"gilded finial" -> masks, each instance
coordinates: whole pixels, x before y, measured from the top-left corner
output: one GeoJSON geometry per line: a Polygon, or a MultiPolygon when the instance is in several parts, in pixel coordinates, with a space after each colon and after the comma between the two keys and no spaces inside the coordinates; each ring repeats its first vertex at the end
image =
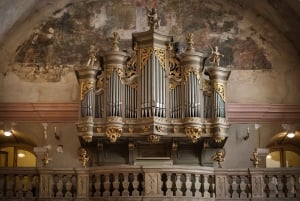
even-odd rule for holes
{"type": "Polygon", "coordinates": [[[194,34],[193,33],[189,33],[186,38],[187,43],[188,45],[187,50],[190,51],[194,51],[195,47],[194,49],[194,34]]]}

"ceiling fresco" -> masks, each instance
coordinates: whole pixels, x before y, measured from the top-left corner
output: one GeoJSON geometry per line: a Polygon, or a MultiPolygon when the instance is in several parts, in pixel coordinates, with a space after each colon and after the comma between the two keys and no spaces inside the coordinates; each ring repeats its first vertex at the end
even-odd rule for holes
{"type": "Polygon", "coordinates": [[[221,62],[221,66],[226,66],[238,70],[272,69],[272,62],[268,59],[262,37],[258,41],[256,36],[260,34],[253,26],[242,26],[244,18],[236,5],[222,2],[203,0],[182,1],[178,0],[156,1],[139,0],[133,1],[125,0],[121,1],[117,0],[111,1],[98,0],[96,1],[83,1],[70,4],[61,9],[54,12],[40,24],[36,26],[34,33],[22,44],[18,47],[14,61],[13,70],[21,79],[33,82],[58,82],[65,73],[73,71],[75,66],[85,65],[88,59],[88,53],[91,48],[96,48],[99,58],[106,51],[110,49],[110,42],[109,38],[113,32],[118,32],[121,38],[120,47],[126,51],[130,51],[132,46],[131,39],[133,32],[147,30],[147,8],[157,7],[160,18],[160,31],[174,36],[174,40],[180,44],[184,44],[185,38],[188,33],[193,32],[195,37],[195,47],[197,51],[209,53],[211,47],[218,46],[221,52],[225,57],[221,62]]]}

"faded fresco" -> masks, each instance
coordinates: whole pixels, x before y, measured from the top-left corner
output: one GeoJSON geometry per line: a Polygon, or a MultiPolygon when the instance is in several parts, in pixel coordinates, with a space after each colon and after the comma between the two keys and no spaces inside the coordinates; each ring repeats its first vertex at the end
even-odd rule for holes
{"type": "Polygon", "coordinates": [[[223,1],[199,0],[184,1],[180,0],[168,0],[164,1],[150,0],[125,0],[121,1],[117,0],[112,1],[96,0],[94,1],[84,1],[70,4],[63,8],[54,12],[46,21],[36,27],[35,33],[16,50],[15,62],[13,66],[13,71],[22,79],[30,81],[46,81],[55,82],[59,81],[64,74],[69,71],[73,71],[74,67],[86,64],[88,60],[88,56],[90,49],[96,49],[99,57],[106,51],[110,49],[110,42],[107,38],[111,37],[112,32],[118,32],[121,38],[120,47],[125,50],[130,51],[132,46],[131,41],[131,36],[132,32],[148,30],[147,19],[147,8],[157,8],[160,19],[160,31],[173,36],[175,41],[184,46],[185,42],[185,38],[188,33],[194,33],[195,39],[195,50],[206,53],[210,52],[211,48],[217,45],[225,58],[221,60],[220,65],[242,70],[269,69],[273,67],[268,59],[262,43],[252,38],[252,34],[257,34],[255,28],[239,26],[243,23],[243,17],[234,3],[224,3],[223,1]]]}

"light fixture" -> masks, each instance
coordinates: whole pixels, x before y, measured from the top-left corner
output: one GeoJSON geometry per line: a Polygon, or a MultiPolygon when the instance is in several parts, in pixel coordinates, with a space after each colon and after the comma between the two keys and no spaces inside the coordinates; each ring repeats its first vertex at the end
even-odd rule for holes
{"type": "Polygon", "coordinates": [[[295,137],[295,133],[293,132],[288,132],[287,135],[288,138],[294,138],[295,137]]]}
{"type": "Polygon", "coordinates": [[[12,135],[12,133],[9,129],[9,131],[4,131],[4,135],[8,137],[12,135]]]}
{"type": "Polygon", "coordinates": [[[25,154],[21,152],[19,153],[18,154],[19,159],[20,158],[24,158],[25,156],[25,154]]]}
{"type": "Polygon", "coordinates": [[[269,153],[266,157],[267,159],[271,159],[272,157],[269,153]]]}

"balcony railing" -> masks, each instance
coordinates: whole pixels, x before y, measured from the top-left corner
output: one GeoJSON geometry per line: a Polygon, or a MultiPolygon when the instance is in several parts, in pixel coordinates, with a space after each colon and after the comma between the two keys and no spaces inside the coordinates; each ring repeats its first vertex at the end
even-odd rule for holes
{"type": "Polygon", "coordinates": [[[288,168],[264,169],[260,168],[246,169],[217,169],[206,167],[176,166],[157,167],[127,166],[105,166],[101,167],[72,169],[25,168],[0,168],[0,200],[111,200],[200,200],[289,200],[300,200],[300,168],[288,168]]]}

